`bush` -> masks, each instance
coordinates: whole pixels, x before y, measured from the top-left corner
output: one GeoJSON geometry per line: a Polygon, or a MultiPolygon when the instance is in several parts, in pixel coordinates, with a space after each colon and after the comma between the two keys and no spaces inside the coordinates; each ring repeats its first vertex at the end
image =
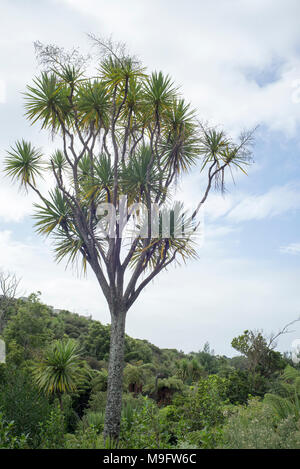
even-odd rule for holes
{"type": "Polygon", "coordinates": [[[251,380],[248,373],[240,370],[236,370],[228,374],[227,379],[227,396],[231,404],[245,404],[248,400],[251,393],[252,387],[251,380]]]}
{"type": "Polygon", "coordinates": [[[222,439],[222,433],[223,435],[222,429],[218,427],[215,427],[210,429],[205,428],[202,430],[195,431],[187,433],[183,438],[184,439],[179,440],[176,447],[179,449],[212,449],[216,448],[222,439]]]}
{"type": "Polygon", "coordinates": [[[84,430],[79,430],[74,434],[67,434],[65,437],[65,448],[68,449],[114,449],[121,448],[121,445],[115,442],[108,439],[104,442],[103,435],[100,435],[95,427],[91,426],[84,430]]]}
{"type": "Polygon", "coordinates": [[[83,417],[79,424],[78,428],[83,430],[83,431],[90,427],[93,427],[98,433],[102,433],[104,426],[105,413],[103,412],[98,412],[88,411],[83,417]]]}
{"type": "Polygon", "coordinates": [[[38,447],[40,442],[40,428],[39,423],[47,420],[51,411],[51,407],[47,399],[39,393],[35,386],[33,386],[31,377],[25,370],[17,370],[10,367],[6,369],[4,378],[0,385],[0,407],[8,421],[13,421],[15,434],[19,436],[25,433],[28,437],[28,444],[32,447],[38,447]]]}
{"type": "Polygon", "coordinates": [[[102,412],[105,411],[107,393],[105,392],[95,392],[97,393],[92,393],[90,398],[88,402],[88,411],[98,412],[102,412]]]}
{"type": "Polygon", "coordinates": [[[224,448],[241,449],[273,449],[300,448],[300,431],[299,422],[292,416],[280,421],[274,413],[271,407],[261,401],[257,398],[253,398],[249,401],[248,406],[240,406],[236,408],[226,424],[223,428],[223,437],[220,447],[224,448]]]}
{"type": "Polygon", "coordinates": [[[86,430],[81,429],[74,433],[76,434],[65,434],[65,449],[104,449],[103,437],[98,432],[96,428],[92,427],[88,427],[86,430]]]}
{"type": "Polygon", "coordinates": [[[173,405],[169,407],[169,413],[168,418],[174,429],[176,428],[175,432],[180,439],[190,432],[206,429],[221,425],[224,420],[224,409],[227,402],[226,398],[227,380],[216,375],[212,375],[206,378],[201,378],[196,386],[191,388],[182,394],[174,396],[173,405]]]}
{"type": "Polygon", "coordinates": [[[59,407],[57,407],[52,410],[48,419],[46,422],[40,425],[40,436],[41,440],[40,444],[40,448],[45,449],[60,449],[64,448],[64,444],[65,424],[64,417],[59,407]]]}
{"type": "Polygon", "coordinates": [[[129,420],[123,415],[121,426],[121,434],[120,438],[123,446],[129,449],[135,449],[168,448],[172,447],[169,442],[170,436],[169,429],[163,417],[154,401],[149,398],[140,396],[138,399],[142,402],[141,408],[133,409],[129,420]]]}
{"type": "Polygon", "coordinates": [[[27,448],[27,436],[23,434],[16,437],[15,430],[16,432],[14,422],[7,422],[4,417],[3,413],[0,413],[0,449],[23,449],[27,448]]]}

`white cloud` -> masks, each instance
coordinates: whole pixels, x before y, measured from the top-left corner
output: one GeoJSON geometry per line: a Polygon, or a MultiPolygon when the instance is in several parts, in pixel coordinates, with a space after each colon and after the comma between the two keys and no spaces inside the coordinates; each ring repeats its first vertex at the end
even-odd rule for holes
{"type": "MultiPolygon", "coordinates": [[[[223,218],[223,222],[236,223],[251,220],[260,220],[281,215],[287,212],[300,209],[300,187],[299,183],[290,182],[282,186],[273,186],[266,192],[262,194],[251,194],[235,190],[231,194],[230,192],[223,195],[219,193],[211,193],[204,205],[204,222],[213,223],[223,218]]],[[[183,190],[180,194],[187,203],[190,208],[197,204],[191,202],[197,200],[196,194],[198,190],[196,182],[194,181],[190,188],[187,185],[187,195],[183,190]]],[[[226,224],[226,230],[229,228],[226,224]]]]}
{"type": "Polygon", "coordinates": [[[27,294],[40,290],[42,293],[42,300],[48,304],[58,308],[63,308],[83,314],[89,314],[93,313],[93,316],[105,323],[109,320],[106,302],[94,277],[93,273],[89,272],[87,277],[78,276],[75,270],[70,268],[66,269],[64,265],[55,263],[53,254],[49,242],[45,243],[41,242],[37,236],[33,239],[16,240],[12,232],[8,230],[0,231],[0,258],[1,260],[0,269],[12,271],[21,279],[20,289],[25,290],[27,294]]]}
{"type": "MultiPolygon", "coordinates": [[[[192,262],[187,266],[169,269],[148,286],[128,313],[127,326],[127,333],[134,337],[145,338],[162,347],[181,348],[186,351],[197,350],[208,340],[218,353],[231,354],[230,340],[247,328],[262,328],[268,332],[279,329],[285,320],[283,316],[291,320],[298,315],[299,308],[298,287],[299,270],[278,272],[271,264],[243,259],[229,259],[218,256],[204,256],[200,261],[192,262]]],[[[21,290],[26,289],[26,294],[38,290],[42,291],[42,300],[56,308],[64,308],[83,314],[92,314],[94,318],[105,323],[109,322],[108,307],[92,272],[87,278],[78,278],[72,271],[54,263],[48,246],[31,239],[17,241],[10,231],[0,231],[0,251],[1,267],[14,272],[21,277],[21,290]]],[[[285,350],[288,346],[291,336],[279,345],[285,350]]]]}
{"type": "MultiPolygon", "coordinates": [[[[180,347],[186,351],[199,350],[208,340],[217,353],[233,354],[230,344],[232,339],[246,329],[261,328],[268,334],[281,328],[287,322],[299,316],[299,306],[298,283],[299,269],[278,271],[275,265],[258,261],[251,261],[244,259],[228,259],[220,256],[212,257],[205,255],[198,261],[177,269],[172,269],[162,275],[147,288],[128,314],[127,329],[129,334],[151,340],[160,346],[173,348],[180,347]]],[[[295,336],[290,335],[279,342],[280,350],[287,350],[295,336]]]]}
{"type": "Polygon", "coordinates": [[[32,194],[26,194],[19,192],[16,186],[9,186],[6,184],[5,186],[1,185],[0,188],[0,215],[1,219],[5,222],[19,222],[23,220],[26,216],[30,215],[33,211],[32,205],[35,198],[32,194]]]}
{"type": "MultiPolygon", "coordinates": [[[[89,0],[53,0],[15,4],[4,0],[5,15],[0,18],[1,32],[1,78],[7,82],[7,103],[0,108],[5,110],[1,140],[2,154],[16,138],[24,136],[47,146],[47,136],[24,123],[21,92],[37,71],[31,42],[38,39],[45,43],[54,42],[66,47],[81,44],[85,50],[89,44],[83,32],[91,31],[125,41],[133,53],[139,54],[149,69],[161,69],[172,76],[182,87],[183,95],[197,107],[201,118],[224,125],[235,134],[243,127],[262,122],[270,129],[296,135],[300,121],[300,105],[298,101],[298,82],[300,78],[299,37],[300,1],[258,0],[199,1],[153,0],[151,6],[144,0],[119,1],[89,0]],[[11,41],[11,23],[16,33],[11,41]]],[[[299,312],[299,268],[284,271],[284,267],[261,260],[227,259],[225,237],[237,238],[238,227],[237,222],[275,216],[300,207],[298,185],[274,186],[264,194],[234,192],[223,197],[215,193],[210,194],[206,207],[206,238],[200,260],[180,269],[171,268],[146,289],[128,315],[128,334],[142,338],[147,338],[158,345],[196,350],[209,340],[219,353],[230,353],[230,339],[245,329],[261,327],[268,331],[280,328],[286,314],[292,320],[299,312]],[[225,224],[217,226],[221,217],[225,224]]],[[[54,306],[91,314],[105,323],[109,320],[107,306],[92,273],[87,279],[80,279],[54,262],[48,246],[41,243],[34,237],[20,241],[8,230],[0,232],[0,253],[1,265],[23,277],[22,285],[28,292],[42,290],[44,301],[54,306]]],[[[0,182],[0,218],[7,222],[23,220],[31,211],[33,200],[18,193],[16,188],[0,182]]],[[[184,200],[192,207],[198,202],[201,178],[194,174],[183,187],[184,200]]],[[[293,243],[292,247],[296,252],[298,243],[293,243]]],[[[16,236],[21,239],[21,226],[16,236]]]]}
{"type": "MultiPolygon", "coordinates": [[[[7,223],[12,222],[21,222],[28,216],[33,214],[34,210],[33,204],[37,202],[41,204],[41,201],[37,195],[29,188],[27,192],[24,188],[19,185],[17,181],[13,181],[6,175],[0,173],[0,220],[7,223]]],[[[51,174],[45,173],[42,178],[38,178],[37,182],[43,195],[47,197],[49,189],[53,187],[54,178],[51,174]]],[[[44,154],[49,155],[54,150],[50,146],[48,150],[46,146],[44,154]]],[[[7,153],[4,151],[3,156],[7,153]]]]}
{"type": "Polygon", "coordinates": [[[300,210],[300,190],[298,186],[294,184],[286,184],[288,185],[274,187],[264,194],[260,195],[246,196],[244,195],[239,203],[231,209],[228,215],[228,220],[237,222],[249,220],[260,220],[265,218],[277,216],[291,210],[300,210]]]}
{"type": "Polygon", "coordinates": [[[88,17],[93,18],[102,34],[106,35],[113,34],[115,38],[126,41],[134,53],[139,53],[150,68],[160,68],[172,74],[175,80],[183,85],[183,93],[198,108],[202,118],[223,124],[233,131],[262,122],[273,130],[280,130],[294,135],[300,122],[300,105],[293,98],[296,91],[293,87],[296,80],[300,79],[300,61],[297,53],[300,43],[297,19],[300,13],[300,3],[295,0],[285,2],[266,0],[262,1],[250,0],[220,2],[215,0],[209,2],[188,0],[184,3],[172,0],[163,1],[154,0],[149,8],[147,1],[131,0],[130,4],[116,0],[109,3],[103,0],[65,0],[66,4],[88,17]]]}
{"type": "Polygon", "coordinates": [[[291,243],[291,244],[284,246],[280,247],[280,252],[284,253],[285,254],[300,255],[300,243],[291,243]]]}
{"type": "Polygon", "coordinates": [[[4,80],[0,80],[0,103],[4,103],[6,100],[6,84],[4,80]]]}

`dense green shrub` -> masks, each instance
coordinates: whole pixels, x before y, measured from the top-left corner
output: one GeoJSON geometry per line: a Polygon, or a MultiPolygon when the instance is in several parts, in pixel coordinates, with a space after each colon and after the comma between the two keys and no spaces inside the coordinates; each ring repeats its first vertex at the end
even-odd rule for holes
{"type": "Polygon", "coordinates": [[[223,428],[223,437],[220,447],[224,448],[243,449],[271,449],[300,448],[300,431],[299,422],[292,416],[280,421],[270,406],[261,401],[257,398],[251,398],[247,406],[242,406],[236,407],[223,428]]]}
{"type": "Polygon", "coordinates": [[[105,415],[104,411],[100,412],[98,412],[88,411],[82,418],[78,426],[78,428],[84,430],[90,427],[93,427],[99,434],[103,431],[105,415]]]}
{"type": "Polygon", "coordinates": [[[50,327],[51,321],[50,308],[39,301],[38,295],[32,293],[26,302],[20,302],[17,306],[18,308],[16,314],[12,316],[4,330],[4,339],[7,345],[7,362],[12,363],[19,364],[20,352],[22,352],[22,361],[33,358],[38,355],[40,349],[50,343],[54,336],[50,327]],[[19,352],[17,356],[17,363],[15,363],[16,350],[19,352]]]}
{"type": "Polygon", "coordinates": [[[28,447],[27,440],[27,435],[24,434],[20,435],[16,435],[16,431],[15,427],[14,422],[7,422],[4,416],[0,411],[0,449],[24,449],[28,447]]]}
{"type": "Polygon", "coordinates": [[[104,449],[103,437],[98,432],[96,428],[92,427],[89,427],[85,429],[80,429],[73,434],[66,434],[65,439],[65,449],[104,449]]]}
{"type": "Polygon", "coordinates": [[[105,410],[106,402],[106,392],[95,392],[97,393],[92,393],[88,402],[88,404],[87,411],[101,412],[105,410]]]}
{"type": "Polygon", "coordinates": [[[204,429],[187,433],[181,437],[178,441],[176,447],[182,449],[188,449],[192,448],[197,449],[213,449],[217,447],[220,443],[222,439],[223,432],[221,427],[214,427],[212,428],[204,428],[204,429]]]}
{"type": "Polygon", "coordinates": [[[173,421],[177,428],[177,435],[185,435],[190,432],[212,427],[219,425],[224,421],[224,408],[227,402],[226,394],[227,390],[227,380],[216,375],[212,375],[208,377],[200,379],[196,386],[192,387],[187,391],[174,397],[173,404],[170,408],[169,413],[170,420],[173,421]]]}
{"type": "Polygon", "coordinates": [[[57,449],[64,448],[64,444],[66,428],[65,422],[63,414],[58,406],[55,406],[51,411],[47,421],[40,425],[40,448],[45,449],[57,449]]]}
{"type": "Polygon", "coordinates": [[[14,430],[16,435],[20,435],[24,434],[28,435],[28,442],[30,446],[35,447],[39,445],[40,435],[40,428],[39,424],[47,420],[51,410],[51,406],[46,398],[40,394],[36,387],[33,385],[30,373],[23,369],[18,370],[11,367],[7,367],[4,378],[0,384],[0,408],[3,412],[7,421],[14,421],[14,430]]]}
{"type": "Polygon", "coordinates": [[[235,370],[228,374],[226,378],[227,378],[227,392],[226,390],[227,397],[230,403],[235,404],[245,404],[248,400],[252,390],[251,379],[250,381],[249,373],[239,370],[235,370]]]}
{"type": "MultiPolygon", "coordinates": [[[[300,436],[300,384],[299,369],[291,363],[283,372],[282,367],[288,360],[277,353],[268,358],[266,366],[257,365],[249,374],[249,356],[231,358],[215,356],[207,343],[201,352],[187,354],[171,349],[161,349],[147,342],[126,336],[124,384],[120,447],[129,448],[251,448],[299,448],[300,436]],[[262,397],[248,400],[251,393],[262,397]],[[139,391],[148,396],[136,395],[139,391]]],[[[7,364],[0,364],[0,446],[4,448],[83,448],[92,449],[114,448],[114,444],[108,441],[104,443],[102,435],[106,401],[107,374],[110,328],[88,318],[64,311],[56,313],[39,301],[38,295],[31,295],[28,300],[16,300],[9,316],[3,335],[7,343],[7,364]],[[40,361],[46,348],[55,339],[65,339],[74,337],[81,346],[88,373],[86,379],[78,381],[77,390],[62,396],[62,410],[58,408],[58,402],[55,396],[45,397],[34,386],[31,372],[33,364],[40,361]]]]}
{"type": "Polygon", "coordinates": [[[133,410],[130,420],[129,420],[123,415],[121,427],[121,440],[122,444],[125,448],[140,449],[163,448],[169,448],[172,446],[169,442],[170,438],[169,428],[166,421],[161,414],[157,406],[153,400],[146,397],[141,397],[140,395],[139,399],[143,404],[142,406],[133,410]]]}

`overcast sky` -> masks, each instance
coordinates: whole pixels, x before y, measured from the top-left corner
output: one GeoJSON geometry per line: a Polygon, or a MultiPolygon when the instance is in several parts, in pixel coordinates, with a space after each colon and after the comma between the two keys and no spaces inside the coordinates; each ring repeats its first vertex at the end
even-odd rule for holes
{"type": "MultiPolygon", "coordinates": [[[[231,340],[246,329],[262,329],[269,335],[300,315],[300,221],[300,35],[299,30],[300,0],[154,0],[150,2],[145,0],[1,0],[0,33],[0,160],[16,139],[24,138],[47,150],[52,145],[49,136],[26,123],[21,92],[38,72],[32,42],[54,43],[66,47],[80,46],[84,53],[89,50],[88,32],[126,42],[132,52],[140,57],[149,70],[162,70],[172,76],[184,95],[197,109],[200,118],[222,126],[233,135],[259,124],[254,151],[255,163],[250,170],[248,177],[239,175],[224,197],[217,193],[210,194],[204,218],[205,240],[199,249],[200,259],[180,268],[173,268],[158,277],[143,293],[128,314],[127,333],[135,337],[146,339],[159,346],[198,351],[207,340],[216,353],[232,355],[231,340]]],[[[0,195],[0,266],[22,276],[22,289],[29,293],[40,289],[44,303],[87,315],[106,323],[110,321],[107,306],[92,273],[86,278],[78,278],[74,272],[54,263],[50,245],[33,233],[31,213],[33,197],[18,193],[18,189],[1,176],[0,195]]],[[[196,171],[181,183],[179,190],[191,204],[200,199],[202,178],[196,171]]],[[[300,337],[300,322],[293,333],[282,338],[277,346],[281,350],[290,350],[292,340],[300,337]]]]}

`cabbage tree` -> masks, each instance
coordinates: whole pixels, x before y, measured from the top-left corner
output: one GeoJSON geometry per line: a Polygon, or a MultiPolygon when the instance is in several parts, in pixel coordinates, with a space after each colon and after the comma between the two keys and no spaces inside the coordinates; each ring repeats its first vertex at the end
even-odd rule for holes
{"type": "Polygon", "coordinates": [[[75,52],[69,54],[55,46],[37,46],[38,56],[43,64],[42,72],[34,78],[24,94],[27,119],[52,135],[60,147],[49,156],[29,142],[20,139],[8,152],[5,164],[5,172],[23,187],[36,193],[41,201],[35,207],[35,225],[38,233],[53,238],[56,261],[66,260],[70,265],[80,260],[85,271],[88,264],[94,273],[108,305],[111,316],[111,334],[107,401],[104,434],[118,438],[121,412],[125,325],[127,313],[147,285],[159,274],[172,264],[196,257],[195,234],[198,226],[197,215],[213,187],[223,188],[226,175],[236,168],[244,172],[249,160],[249,144],[253,133],[243,134],[237,144],[222,130],[205,126],[198,121],[196,113],[184,99],[170,77],[161,72],[148,73],[139,61],[121,48],[93,38],[101,53],[95,71],[75,52]],[[193,212],[188,216],[183,205],[173,199],[178,179],[192,171],[202,171],[204,182],[193,212]],[[42,179],[48,172],[53,176],[54,187],[47,193],[42,179]]]}

